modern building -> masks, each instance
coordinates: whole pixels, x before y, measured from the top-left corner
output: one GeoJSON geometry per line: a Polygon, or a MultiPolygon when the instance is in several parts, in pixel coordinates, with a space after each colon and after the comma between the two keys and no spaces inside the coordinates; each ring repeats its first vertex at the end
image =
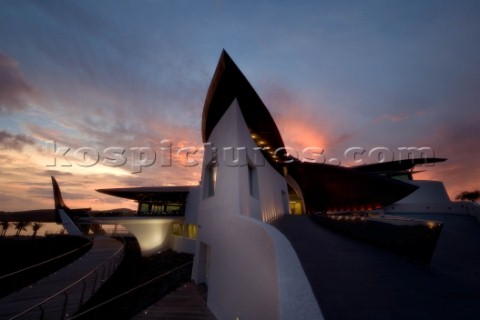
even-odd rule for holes
{"type": "Polygon", "coordinates": [[[324,212],[383,210],[387,212],[425,210],[444,210],[452,205],[441,182],[412,181],[413,168],[418,164],[440,162],[446,159],[430,158],[414,159],[350,168],[303,161],[289,155],[273,118],[251,85],[227,53],[223,50],[208,91],[202,115],[202,136],[205,148],[202,170],[202,180],[196,187],[113,188],[97,190],[103,193],[138,201],[138,215],[131,217],[105,217],[83,218],[84,223],[121,223],[137,237],[143,254],[147,255],[167,248],[196,254],[191,279],[208,285],[208,306],[219,319],[323,319],[322,314],[295,251],[286,237],[269,223],[284,215],[324,212]]]}

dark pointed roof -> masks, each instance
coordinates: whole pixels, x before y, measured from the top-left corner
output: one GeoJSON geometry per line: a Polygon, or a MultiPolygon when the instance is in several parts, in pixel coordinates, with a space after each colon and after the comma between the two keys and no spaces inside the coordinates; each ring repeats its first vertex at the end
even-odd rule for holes
{"type": "Polygon", "coordinates": [[[334,211],[367,210],[378,209],[395,202],[415,191],[418,187],[414,185],[390,178],[383,177],[379,175],[360,171],[350,168],[345,167],[314,163],[303,163],[297,160],[288,165],[288,173],[298,184],[302,191],[307,212],[334,211]]]}
{"type": "Polygon", "coordinates": [[[426,158],[420,157],[422,158],[408,159],[377,163],[360,166],[355,167],[355,169],[360,171],[374,173],[380,173],[378,174],[387,173],[393,176],[408,173],[407,171],[413,169],[416,165],[431,164],[439,162],[443,162],[448,160],[444,158],[440,158],[430,157],[426,158]]]}
{"type": "Polygon", "coordinates": [[[368,171],[385,170],[390,169],[389,165],[365,167],[361,170],[314,163],[305,163],[286,155],[284,151],[273,154],[276,149],[284,147],[284,143],[277,127],[271,115],[251,85],[227,53],[223,50],[208,90],[202,117],[202,137],[204,142],[208,142],[212,131],[236,98],[243,116],[254,140],[260,147],[270,147],[269,152],[263,152],[266,158],[274,168],[281,173],[290,175],[299,185],[302,190],[307,211],[312,212],[331,210],[375,209],[392,203],[399,200],[418,188],[414,185],[383,177],[368,171]]]}
{"type": "Polygon", "coordinates": [[[224,49],[220,57],[217,67],[208,90],[203,111],[202,122],[202,137],[204,142],[207,142],[214,128],[236,97],[239,104],[240,109],[252,136],[259,146],[263,147],[269,146],[271,151],[285,146],[278,129],[270,113],[246,78],[224,49]]]}

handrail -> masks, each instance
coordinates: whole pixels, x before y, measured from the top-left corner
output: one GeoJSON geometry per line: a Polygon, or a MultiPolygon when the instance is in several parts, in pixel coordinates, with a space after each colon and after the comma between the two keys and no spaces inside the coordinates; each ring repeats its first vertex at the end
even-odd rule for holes
{"type": "Polygon", "coordinates": [[[133,235],[133,233],[132,233],[128,230],[118,230],[116,231],[106,231],[105,234],[109,236],[116,235],[133,235]]]}
{"type": "Polygon", "coordinates": [[[75,249],[68,252],[47,260],[41,262],[27,267],[10,273],[5,275],[0,276],[0,280],[4,279],[27,270],[32,269],[37,267],[68,255],[73,253],[93,243],[93,239],[91,241],[75,249]]]}
{"type": "MultiPolygon", "coordinates": [[[[73,283],[63,289],[40,302],[33,306],[16,315],[9,319],[10,320],[18,319],[20,317],[39,307],[40,307],[43,314],[42,305],[53,299],[63,293],[67,296],[68,300],[68,294],[66,294],[66,291],[72,288],[81,282],[85,280],[90,276],[98,271],[102,267],[113,259],[116,258],[119,253],[123,253],[125,245],[124,243],[114,254],[94,269],[73,283]]],[[[96,283],[96,277],[95,280],[96,283]]],[[[83,298],[83,293],[82,296],[83,298]]],[[[65,305],[64,308],[65,310],[65,305]]]]}
{"type": "Polygon", "coordinates": [[[193,264],[193,260],[188,262],[182,265],[153,278],[147,281],[116,296],[93,307],[69,318],[70,320],[75,319],[88,313],[119,298],[128,294],[159,279],[164,277],[188,265],[193,264]]]}

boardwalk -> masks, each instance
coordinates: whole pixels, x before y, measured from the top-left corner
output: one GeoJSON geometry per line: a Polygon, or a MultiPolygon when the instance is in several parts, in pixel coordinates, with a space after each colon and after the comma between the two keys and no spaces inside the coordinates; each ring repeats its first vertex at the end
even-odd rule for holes
{"type": "MultiPolygon", "coordinates": [[[[119,241],[109,238],[102,237],[95,240],[91,249],[83,256],[64,268],[28,287],[27,287],[0,300],[0,319],[9,319],[31,307],[41,302],[74,283],[100,266],[97,272],[98,274],[95,280],[95,273],[86,281],[68,290],[66,294],[62,294],[44,304],[44,317],[47,319],[59,319],[66,318],[74,313],[78,308],[81,303],[86,301],[99,286],[114,270],[116,264],[107,264],[101,266],[123,246],[119,241]],[[65,308],[64,314],[61,313],[65,308]]],[[[42,310],[38,308],[19,319],[39,319],[42,310]]]]}
{"type": "Polygon", "coordinates": [[[134,317],[135,320],[150,319],[188,320],[214,320],[216,319],[208,308],[204,299],[204,293],[201,288],[190,282],[179,288],[175,291],[166,296],[156,303],[134,317]]]}
{"type": "Polygon", "coordinates": [[[315,224],[306,216],[285,216],[271,223],[276,227],[289,239],[297,253],[324,315],[326,320],[349,319],[387,320],[420,319],[480,319],[480,226],[473,217],[460,215],[444,214],[413,214],[408,216],[415,218],[443,221],[444,225],[431,265],[422,265],[368,244],[363,243],[333,232],[315,224]]]}

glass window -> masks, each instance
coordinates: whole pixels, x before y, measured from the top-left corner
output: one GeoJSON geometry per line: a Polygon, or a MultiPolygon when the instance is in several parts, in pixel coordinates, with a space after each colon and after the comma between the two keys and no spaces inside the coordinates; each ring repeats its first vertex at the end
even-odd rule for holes
{"type": "Polygon", "coordinates": [[[177,236],[183,237],[184,225],[183,223],[174,223],[173,226],[173,233],[176,237],[177,236]]]}
{"type": "Polygon", "coordinates": [[[186,237],[192,239],[196,239],[197,237],[197,225],[193,224],[187,224],[186,237]]]}
{"type": "Polygon", "coordinates": [[[149,204],[147,203],[142,203],[141,206],[141,212],[148,212],[149,210],[149,204]]]}

